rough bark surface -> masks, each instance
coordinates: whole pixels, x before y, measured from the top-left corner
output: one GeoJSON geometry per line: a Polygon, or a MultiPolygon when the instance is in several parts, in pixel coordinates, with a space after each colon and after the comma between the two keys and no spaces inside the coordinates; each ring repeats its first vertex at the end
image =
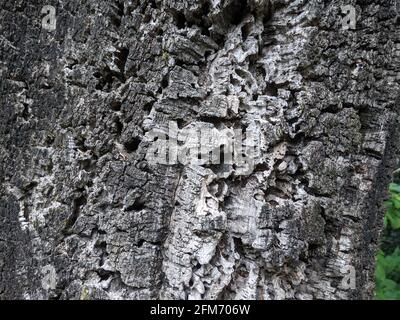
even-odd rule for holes
{"type": "Polygon", "coordinates": [[[372,298],[374,286],[374,260],[383,219],[382,202],[398,152],[399,128],[400,32],[395,0],[346,1],[232,0],[85,0],[34,1],[3,0],[0,5],[0,299],[331,299],[372,298]],[[152,141],[149,131],[167,129],[169,121],[177,121],[179,127],[249,128],[261,135],[261,152],[252,170],[233,165],[155,165],[146,161],[145,155],[152,141]],[[357,12],[357,30],[342,30],[340,6],[352,4],[357,12]],[[57,26],[55,32],[42,29],[40,8],[48,4],[56,8],[57,26]],[[356,278],[356,289],[343,286],[343,278],[353,266],[356,278]]]}

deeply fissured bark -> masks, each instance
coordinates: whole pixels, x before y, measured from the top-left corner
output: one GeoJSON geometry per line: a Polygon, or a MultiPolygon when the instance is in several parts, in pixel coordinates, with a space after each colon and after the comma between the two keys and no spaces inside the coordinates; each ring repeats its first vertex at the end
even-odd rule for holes
{"type": "Polygon", "coordinates": [[[325,299],[372,298],[375,254],[383,217],[382,204],[398,151],[399,131],[399,44],[398,19],[394,1],[190,0],[107,1],[103,0],[16,1],[6,0],[1,3],[0,72],[0,298],[121,299],[325,299]],[[250,170],[239,165],[157,165],[146,160],[152,130],[167,131],[170,120],[177,122],[179,128],[250,129],[261,137],[261,153],[250,170]],[[56,31],[50,31],[41,27],[41,7],[52,4],[56,9],[56,31]],[[341,6],[350,4],[356,8],[356,30],[343,30],[341,6]]]}

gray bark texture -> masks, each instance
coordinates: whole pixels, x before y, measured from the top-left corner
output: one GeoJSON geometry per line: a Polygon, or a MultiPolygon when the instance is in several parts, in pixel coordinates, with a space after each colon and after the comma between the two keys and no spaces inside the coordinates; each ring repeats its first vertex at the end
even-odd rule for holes
{"type": "Polygon", "coordinates": [[[375,256],[383,220],[385,191],[397,162],[399,142],[399,81],[400,61],[399,4],[389,0],[309,0],[47,0],[1,0],[0,11],[0,299],[368,299],[373,297],[375,256]],[[151,144],[150,130],[165,131],[170,121],[176,121],[180,129],[185,127],[252,130],[261,136],[260,154],[251,170],[233,164],[187,165],[161,165],[147,161],[146,154],[151,144]],[[42,27],[43,5],[56,7],[56,29],[52,31],[42,27]],[[352,5],[356,10],[356,29],[343,29],[342,5],[352,5]]]}

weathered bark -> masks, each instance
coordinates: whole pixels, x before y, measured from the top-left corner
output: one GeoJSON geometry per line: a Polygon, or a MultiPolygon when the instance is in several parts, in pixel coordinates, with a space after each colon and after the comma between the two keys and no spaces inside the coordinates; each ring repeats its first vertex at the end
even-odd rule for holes
{"type": "Polygon", "coordinates": [[[399,81],[399,34],[394,1],[187,0],[89,0],[29,1],[6,0],[1,2],[0,101],[0,298],[121,299],[305,299],[372,298],[374,284],[374,258],[383,217],[382,203],[398,151],[399,81]],[[169,121],[177,121],[180,127],[251,128],[262,136],[261,151],[254,168],[245,174],[242,167],[233,165],[156,165],[145,160],[150,143],[149,130],[166,128],[169,121]],[[357,10],[357,30],[342,30],[340,5],[352,4],[357,10]],[[47,4],[56,6],[56,31],[43,30],[41,8],[47,4]],[[342,280],[354,267],[357,288],[348,288],[342,280]]]}

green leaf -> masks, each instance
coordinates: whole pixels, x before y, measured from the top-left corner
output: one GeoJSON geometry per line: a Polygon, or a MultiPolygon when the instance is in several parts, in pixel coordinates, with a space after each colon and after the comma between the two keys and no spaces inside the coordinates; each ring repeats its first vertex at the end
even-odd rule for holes
{"type": "MultiPolygon", "coordinates": [[[[376,299],[385,300],[400,300],[400,248],[398,247],[392,252],[384,252],[380,249],[376,257],[376,269],[375,271],[376,287],[375,295],[376,299]]],[[[387,229],[396,230],[400,230],[400,184],[392,183],[389,186],[389,191],[390,197],[384,204],[387,210],[384,219],[384,227],[387,229]]]]}
{"type": "Polygon", "coordinates": [[[386,277],[385,271],[382,265],[380,264],[378,264],[376,268],[376,276],[377,282],[383,281],[386,277]]]}
{"type": "Polygon", "coordinates": [[[400,193],[400,185],[395,183],[390,183],[389,187],[389,191],[391,192],[400,193]]]}

